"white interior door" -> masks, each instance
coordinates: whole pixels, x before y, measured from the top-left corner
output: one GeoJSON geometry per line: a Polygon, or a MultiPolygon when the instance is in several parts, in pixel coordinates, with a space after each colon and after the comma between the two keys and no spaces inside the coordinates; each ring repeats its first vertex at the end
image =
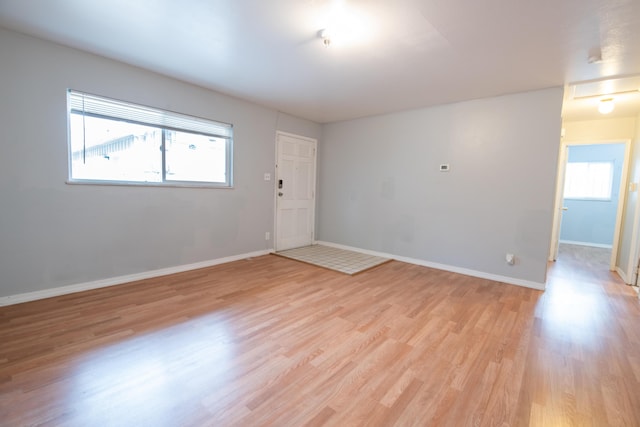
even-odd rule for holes
{"type": "Polygon", "coordinates": [[[276,183],[276,230],[275,249],[279,251],[287,249],[311,245],[314,239],[316,144],[316,140],[279,132],[277,136],[276,183]]]}

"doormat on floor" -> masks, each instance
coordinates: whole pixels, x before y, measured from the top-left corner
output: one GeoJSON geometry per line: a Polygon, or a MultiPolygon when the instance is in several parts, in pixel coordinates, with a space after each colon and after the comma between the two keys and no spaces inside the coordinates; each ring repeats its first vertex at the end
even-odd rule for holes
{"type": "Polygon", "coordinates": [[[342,249],[319,245],[314,245],[292,249],[276,252],[277,255],[303,262],[322,267],[347,274],[354,275],[382,264],[391,261],[391,259],[361,253],[342,249]]]}

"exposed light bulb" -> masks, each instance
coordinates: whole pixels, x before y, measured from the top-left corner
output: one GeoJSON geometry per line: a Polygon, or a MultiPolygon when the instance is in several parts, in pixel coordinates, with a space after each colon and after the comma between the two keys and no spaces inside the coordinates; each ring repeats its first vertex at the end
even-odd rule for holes
{"type": "Polygon", "coordinates": [[[606,114],[610,113],[614,110],[615,106],[613,98],[606,98],[608,99],[603,99],[599,101],[598,107],[598,111],[602,114],[606,114]]]}

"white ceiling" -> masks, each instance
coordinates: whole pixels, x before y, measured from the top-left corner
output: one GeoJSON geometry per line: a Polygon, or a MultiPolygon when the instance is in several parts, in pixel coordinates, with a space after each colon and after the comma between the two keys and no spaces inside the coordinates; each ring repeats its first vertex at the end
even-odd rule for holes
{"type": "MultiPolygon", "coordinates": [[[[148,69],[319,122],[328,122],[408,109],[624,75],[640,74],[640,0],[261,0],[0,0],[0,25],[148,69]],[[331,26],[335,35],[329,48],[325,48],[317,33],[331,26]],[[601,49],[603,62],[589,64],[587,60],[594,49],[601,49]]],[[[571,119],[572,110],[565,104],[565,119],[571,119]]]]}

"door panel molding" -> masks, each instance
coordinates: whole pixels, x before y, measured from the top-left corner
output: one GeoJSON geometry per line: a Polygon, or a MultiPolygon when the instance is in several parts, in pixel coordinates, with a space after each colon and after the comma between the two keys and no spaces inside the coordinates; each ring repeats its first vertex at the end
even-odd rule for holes
{"type": "Polygon", "coordinates": [[[274,250],[277,251],[296,247],[311,245],[315,238],[315,219],[317,155],[317,140],[312,138],[279,131],[276,131],[276,155],[274,203],[274,250]]]}

